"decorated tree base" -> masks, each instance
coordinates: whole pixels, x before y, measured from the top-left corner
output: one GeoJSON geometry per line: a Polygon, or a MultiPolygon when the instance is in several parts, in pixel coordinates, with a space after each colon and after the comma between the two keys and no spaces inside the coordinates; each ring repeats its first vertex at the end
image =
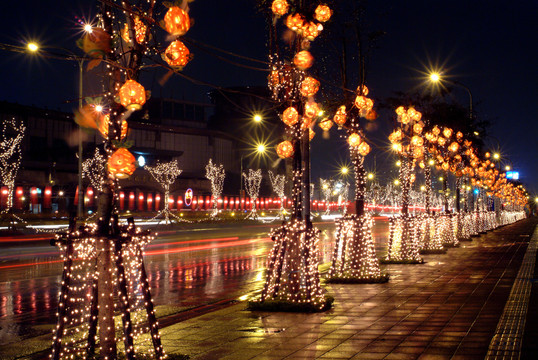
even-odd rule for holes
{"type": "Polygon", "coordinates": [[[401,216],[389,218],[389,239],[387,255],[385,259],[381,261],[381,263],[388,264],[420,264],[424,263],[423,259],[420,257],[417,236],[418,222],[416,217],[409,215],[403,215],[401,216]]]}
{"type": "Polygon", "coordinates": [[[450,214],[442,214],[437,217],[435,225],[437,231],[438,231],[443,247],[447,248],[459,246],[459,242],[456,236],[456,226],[457,219],[454,215],[450,214]]]}
{"type": "Polygon", "coordinates": [[[251,311],[285,312],[312,313],[319,312],[323,312],[331,309],[334,299],[332,296],[326,295],[321,303],[303,302],[294,302],[278,299],[274,299],[262,301],[250,301],[248,304],[247,309],[251,311]]]}
{"type": "Polygon", "coordinates": [[[440,237],[435,225],[436,219],[434,215],[426,214],[421,216],[417,217],[418,229],[417,227],[418,235],[418,239],[420,246],[419,254],[442,254],[446,253],[446,249],[444,248],[440,237]]]}
{"type": "Polygon", "coordinates": [[[273,302],[294,304],[298,307],[284,306],[288,309],[302,309],[310,307],[321,311],[327,307],[327,301],[321,287],[318,267],[319,251],[318,247],[320,231],[312,227],[305,221],[295,219],[272,230],[269,235],[275,242],[270,254],[266,281],[259,302],[268,304],[273,302]]]}
{"type": "Polygon", "coordinates": [[[388,281],[388,276],[381,274],[379,265],[379,261],[376,256],[375,248],[372,236],[373,218],[368,213],[361,216],[350,215],[337,220],[336,242],[334,250],[333,258],[328,278],[330,282],[363,283],[375,283],[388,281]]]}

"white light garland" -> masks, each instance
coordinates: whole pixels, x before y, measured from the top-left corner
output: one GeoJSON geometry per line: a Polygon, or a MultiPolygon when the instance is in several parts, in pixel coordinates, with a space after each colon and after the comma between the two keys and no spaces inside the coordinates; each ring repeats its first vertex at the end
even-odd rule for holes
{"type": "Polygon", "coordinates": [[[243,173],[242,176],[244,177],[246,190],[250,198],[251,206],[251,210],[247,217],[247,218],[251,218],[256,219],[257,217],[256,205],[256,201],[259,195],[259,191],[262,178],[262,174],[261,169],[256,170],[248,169],[248,172],[243,173]]]}
{"type": "MultiPolygon", "coordinates": [[[[95,148],[94,156],[83,161],[82,166],[83,172],[83,176],[89,179],[92,186],[96,191],[101,192],[103,189],[103,185],[107,177],[106,166],[107,162],[106,157],[101,154],[98,148],[95,148]]],[[[79,191],[83,191],[80,188],[79,191]]]]}
{"type": "Polygon", "coordinates": [[[218,165],[213,163],[211,158],[206,166],[206,178],[210,180],[211,184],[211,188],[213,199],[213,210],[211,216],[214,217],[218,215],[218,201],[222,193],[225,175],[224,165],[220,164],[218,165]]]}
{"type": "Polygon", "coordinates": [[[280,209],[280,215],[283,220],[285,217],[285,211],[284,207],[285,197],[285,186],[286,180],[285,175],[276,175],[270,170],[267,172],[269,173],[269,177],[273,190],[277,195],[280,199],[281,204],[280,209]]]}
{"type": "Polygon", "coordinates": [[[7,213],[11,211],[13,204],[13,194],[16,176],[19,169],[22,157],[21,146],[25,134],[26,126],[21,122],[17,122],[14,117],[13,119],[3,121],[2,134],[0,145],[0,178],[2,185],[8,187],[7,202],[7,208],[2,212],[7,213]]]}
{"type": "Polygon", "coordinates": [[[167,224],[171,223],[170,217],[174,218],[178,221],[187,221],[171,213],[169,208],[170,186],[175,182],[177,177],[181,174],[182,170],[179,169],[177,160],[173,160],[166,163],[156,162],[158,163],[154,166],[145,165],[144,167],[162,187],[164,191],[164,209],[158,212],[158,213],[152,220],[156,219],[162,215],[164,216],[164,220],[167,224]]]}

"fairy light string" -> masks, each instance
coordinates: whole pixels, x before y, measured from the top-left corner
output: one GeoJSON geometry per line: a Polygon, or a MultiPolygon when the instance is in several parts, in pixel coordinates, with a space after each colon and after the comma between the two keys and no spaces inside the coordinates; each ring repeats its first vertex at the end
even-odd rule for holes
{"type": "Polygon", "coordinates": [[[215,217],[219,214],[218,206],[218,202],[222,193],[223,189],[224,182],[225,176],[225,170],[223,164],[214,164],[211,158],[206,166],[206,178],[210,180],[211,184],[211,189],[213,201],[213,209],[210,217],[215,217]]]}

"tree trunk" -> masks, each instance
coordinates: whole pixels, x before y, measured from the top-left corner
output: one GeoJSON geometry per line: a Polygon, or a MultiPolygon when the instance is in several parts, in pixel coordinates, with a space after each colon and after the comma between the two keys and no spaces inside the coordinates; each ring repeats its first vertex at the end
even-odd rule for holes
{"type": "Polygon", "coordinates": [[[364,167],[364,158],[359,155],[356,151],[352,152],[354,170],[355,174],[355,189],[356,187],[355,196],[355,212],[357,216],[363,216],[365,212],[365,208],[364,203],[365,203],[366,181],[366,173],[364,167]]]}

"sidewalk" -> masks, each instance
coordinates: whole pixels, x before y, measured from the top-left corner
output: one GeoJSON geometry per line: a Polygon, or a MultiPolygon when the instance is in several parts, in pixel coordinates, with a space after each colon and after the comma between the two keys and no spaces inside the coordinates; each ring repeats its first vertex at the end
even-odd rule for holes
{"type": "MultiPolygon", "coordinates": [[[[385,284],[359,285],[326,285],[325,287],[335,298],[334,308],[326,313],[310,314],[252,312],[245,310],[245,302],[163,328],[161,332],[165,349],[169,353],[181,353],[190,355],[192,359],[426,359],[484,359],[519,270],[529,242],[538,240],[538,231],[533,234],[538,218],[533,218],[509,225],[464,243],[458,248],[450,249],[445,255],[425,255],[425,265],[388,265],[385,269],[391,274],[391,280],[385,284]]],[[[536,316],[531,307],[528,316],[536,316]]],[[[526,323],[535,323],[538,319],[533,318],[526,323]]]]}

